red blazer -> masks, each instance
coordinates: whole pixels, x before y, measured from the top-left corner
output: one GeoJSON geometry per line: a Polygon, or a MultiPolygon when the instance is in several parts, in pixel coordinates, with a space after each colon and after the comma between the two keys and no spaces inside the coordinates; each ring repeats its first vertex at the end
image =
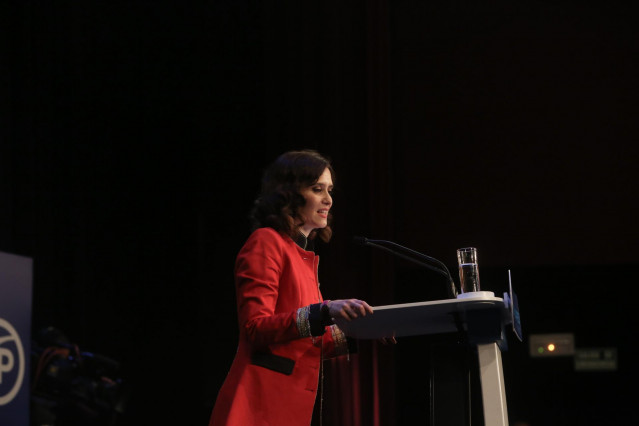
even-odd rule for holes
{"type": "Polygon", "coordinates": [[[230,370],[219,392],[208,426],[267,426],[310,425],[318,384],[321,359],[348,354],[346,337],[336,326],[322,326],[320,316],[320,304],[323,300],[319,287],[318,272],[319,256],[298,246],[290,237],[284,236],[271,228],[261,228],[252,233],[238,255],[235,268],[237,305],[239,328],[239,346],[230,370]]]}

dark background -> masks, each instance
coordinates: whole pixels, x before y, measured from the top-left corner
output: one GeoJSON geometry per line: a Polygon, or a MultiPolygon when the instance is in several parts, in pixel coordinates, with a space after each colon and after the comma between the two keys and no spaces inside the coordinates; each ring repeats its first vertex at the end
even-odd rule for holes
{"type": "MultiPolygon", "coordinates": [[[[124,424],[204,425],[237,347],[232,262],[248,233],[247,214],[256,195],[262,168],[287,149],[315,148],[331,158],[336,169],[335,236],[329,246],[320,246],[322,291],[327,298],[360,297],[377,306],[447,297],[438,277],[409,263],[350,244],[354,235],[391,240],[440,259],[454,272],[456,247],[478,247],[483,289],[502,295],[510,268],[520,303],[524,333],[574,332],[578,347],[617,347],[620,365],[616,372],[575,373],[571,359],[530,359],[527,343],[513,340],[503,358],[511,423],[527,419],[532,425],[609,424],[629,421],[631,400],[620,389],[634,384],[630,293],[637,264],[637,136],[639,41],[633,8],[617,1],[423,2],[417,1],[291,2],[217,1],[4,2],[1,7],[2,44],[0,113],[0,250],[34,258],[33,330],[53,325],[82,347],[118,360],[131,395],[124,424]]],[[[392,348],[380,348],[384,425],[414,424],[424,410],[420,341],[408,339],[392,348]]]]}

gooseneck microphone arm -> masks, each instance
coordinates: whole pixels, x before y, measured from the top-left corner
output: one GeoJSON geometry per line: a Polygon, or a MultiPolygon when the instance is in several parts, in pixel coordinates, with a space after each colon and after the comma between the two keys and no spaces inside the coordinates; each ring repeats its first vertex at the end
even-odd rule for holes
{"type": "Polygon", "coordinates": [[[452,298],[457,298],[457,290],[453,278],[445,264],[439,260],[393,242],[385,240],[375,240],[362,237],[354,237],[354,241],[359,244],[375,247],[391,253],[397,256],[427,268],[444,276],[450,281],[449,293],[452,298]],[[428,261],[434,263],[438,266],[423,262],[405,254],[386,247],[388,245],[398,248],[415,256],[428,261]]]}

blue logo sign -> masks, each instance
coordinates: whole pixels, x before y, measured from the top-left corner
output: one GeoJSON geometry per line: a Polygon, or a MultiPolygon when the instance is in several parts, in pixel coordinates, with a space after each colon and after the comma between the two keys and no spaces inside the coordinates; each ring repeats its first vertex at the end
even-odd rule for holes
{"type": "Polygon", "coordinates": [[[26,365],[26,360],[23,346],[19,335],[11,324],[4,319],[0,318],[0,406],[10,403],[16,396],[20,390],[25,377],[26,365]]]}

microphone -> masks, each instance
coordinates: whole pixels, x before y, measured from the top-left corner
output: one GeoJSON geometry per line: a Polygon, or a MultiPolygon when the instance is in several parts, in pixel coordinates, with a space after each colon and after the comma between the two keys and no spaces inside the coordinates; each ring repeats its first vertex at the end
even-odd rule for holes
{"type": "Polygon", "coordinates": [[[444,263],[439,260],[393,242],[384,240],[374,240],[363,237],[355,236],[352,240],[358,244],[378,248],[391,253],[397,256],[427,268],[444,276],[448,279],[450,284],[449,293],[452,298],[457,298],[457,292],[454,281],[448,269],[444,263]],[[398,248],[419,258],[438,265],[438,267],[431,264],[423,262],[405,254],[394,250],[386,246],[387,245],[398,248]]]}

